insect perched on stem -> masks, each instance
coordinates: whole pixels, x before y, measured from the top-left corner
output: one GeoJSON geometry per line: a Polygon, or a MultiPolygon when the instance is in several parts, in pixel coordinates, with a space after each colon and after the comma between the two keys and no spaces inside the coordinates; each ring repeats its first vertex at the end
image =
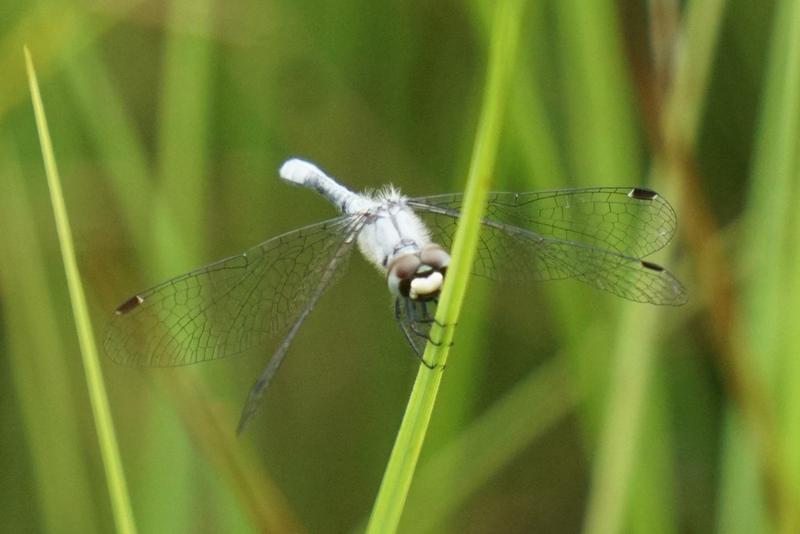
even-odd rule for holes
{"type": "MultiPolygon", "coordinates": [[[[274,340],[278,342],[272,357],[250,391],[237,428],[240,433],[256,409],[262,395],[284,357],[299,328],[325,290],[338,278],[354,246],[384,274],[395,301],[394,314],[405,338],[420,358],[429,334],[435,306],[451,259],[448,252],[460,213],[463,194],[443,194],[409,199],[391,186],[364,195],[350,191],[309,162],[293,158],[282,165],[279,176],[287,182],[315,189],[339,209],[340,216],[276,236],[242,253],[181,275],[129,298],[117,308],[105,341],[106,352],[118,363],[145,366],[179,366],[231,356],[274,340]]],[[[649,189],[625,187],[598,187],[522,193],[498,192],[489,194],[474,273],[492,279],[513,281],[575,279],[635,302],[681,306],[686,300],[685,288],[665,268],[641,258],[667,245],[676,230],[676,216],[669,203],[649,189]]]]}

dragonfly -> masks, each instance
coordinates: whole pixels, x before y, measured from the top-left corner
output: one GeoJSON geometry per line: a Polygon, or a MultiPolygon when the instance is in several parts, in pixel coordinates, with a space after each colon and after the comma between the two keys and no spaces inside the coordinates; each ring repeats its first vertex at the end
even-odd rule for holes
{"type": "MultiPolygon", "coordinates": [[[[284,233],[242,252],[171,279],[127,299],[115,309],[104,343],[105,351],[118,363],[133,366],[166,367],[188,365],[236,355],[274,342],[274,352],[248,393],[236,432],[241,432],[256,410],[265,391],[285,357],[298,330],[326,290],[340,278],[354,247],[384,276],[394,301],[394,316],[406,341],[424,364],[423,349],[429,339],[433,316],[450,260],[449,251],[465,197],[460,193],[409,198],[390,185],[365,194],[352,192],[309,161],[290,159],[280,167],[279,176],[288,183],[316,190],[339,210],[339,216],[284,233]]],[[[643,258],[664,247],[674,235],[677,224],[675,210],[657,192],[641,187],[591,187],[530,192],[492,192],[488,196],[473,272],[476,276],[513,283],[573,279],[634,302],[679,306],[687,301],[686,289],[667,269],[643,258]]]]}

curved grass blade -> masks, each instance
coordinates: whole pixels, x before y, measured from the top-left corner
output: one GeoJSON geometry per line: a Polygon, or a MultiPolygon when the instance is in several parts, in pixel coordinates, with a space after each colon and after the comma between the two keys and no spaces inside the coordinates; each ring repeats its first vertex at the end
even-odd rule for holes
{"type": "Polygon", "coordinates": [[[97,428],[101,451],[117,532],[132,533],[136,531],[128,493],[107,397],[101,373],[97,349],[75,255],[69,223],[60,183],[59,176],[37,80],[30,53],[26,47],[24,51],[35,116],[62,255],[83,361],[89,395],[97,428]]]}
{"type": "Polygon", "coordinates": [[[481,221],[495,162],[501,127],[503,110],[510,83],[520,28],[521,14],[524,3],[520,0],[512,0],[498,5],[492,34],[487,81],[480,120],[475,140],[462,217],[455,236],[451,262],[436,315],[437,323],[432,329],[431,338],[440,340],[437,345],[429,343],[423,359],[438,367],[432,370],[424,366],[420,368],[367,528],[367,533],[392,533],[397,530],[430,419],[459,315],[478,242],[481,221]]]}

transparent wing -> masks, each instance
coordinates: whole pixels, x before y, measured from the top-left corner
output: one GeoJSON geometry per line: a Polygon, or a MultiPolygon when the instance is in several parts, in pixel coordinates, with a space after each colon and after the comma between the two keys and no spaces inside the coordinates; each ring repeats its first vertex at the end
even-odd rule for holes
{"type": "MultiPolygon", "coordinates": [[[[618,187],[596,187],[520,193],[504,192],[490,192],[486,208],[486,219],[526,229],[544,237],[552,237],[562,241],[573,241],[599,248],[611,250],[624,255],[641,258],[664,247],[674,235],[677,225],[675,211],[658,193],[642,188],[618,187]]],[[[449,214],[460,212],[464,194],[446,194],[410,199],[409,205],[431,211],[449,214]]],[[[445,227],[441,231],[455,231],[445,227]]],[[[455,224],[451,217],[449,224],[455,224]]]]}
{"type": "Polygon", "coordinates": [[[121,364],[146,366],[181,366],[235,355],[284,333],[320,284],[328,269],[341,268],[343,258],[333,261],[343,244],[361,226],[357,216],[343,216],[295,230],[271,239],[240,254],[211,264],[170,280],[130,298],[117,308],[105,338],[104,347],[110,357],[121,364]]]}
{"type": "Polygon", "coordinates": [[[355,217],[349,227],[345,238],[336,247],[321,277],[312,279],[313,285],[309,286],[308,297],[300,312],[296,316],[278,348],[273,354],[267,365],[251,388],[241,414],[237,430],[237,435],[241,433],[258,408],[264,393],[284,358],[293,339],[305,319],[328,286],[333,282],[338,269],[339,264],[346,261],[355,242],[356,238],[366,219],[362,217],[355,217]]]}
{"type": "MultiPolygon", "coordinates": [[[[658,304],[680,305],[686,301],[686,291],[677,279],[664,268],[640,258],[666,245],[674,233],[676,221],[673,209],[654,192],[643,189],[619,188],[594,188],[531,193],[491,193],[473,272],[477,275],[498,280],[525,281],[529,280],[540,281],[572,278],[630,300],[658,304]]],[[[409,205],[419,212],[443,247],[450,247],[460,211],[462,194],[427,197],[409,200],[409,205]]]]}

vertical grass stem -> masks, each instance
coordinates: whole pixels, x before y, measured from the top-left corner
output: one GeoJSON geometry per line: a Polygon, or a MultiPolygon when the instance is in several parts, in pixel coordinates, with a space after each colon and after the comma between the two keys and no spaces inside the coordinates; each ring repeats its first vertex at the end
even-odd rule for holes
{"type": "Polygon", "coordinates": [[[494,168],[501,129],[503,110],[509,91],[524,4],[523,0],[508,0],[498,3],[490,43],[487,82],[473,150],[462,213],[453,243],[452,259],[436,315],[437,322],[445,327],[434,326],[431,331],[432,339],[439,340],[437,344],[428,344],[423,358],[437,366],[432,370],[421,366],[374,505],[367,528],[368,533],[392,533],[396,531],[405,503],[430,419],[464,297],[479,237],[480,223],[494,168]]]}
{"type": "Polygon", "coordinates": [[[128,491],[122,466],[99,362],[97,349],[75,255],[73,242],[56,163],[34,67],[27,46],[24,51],[31,95],[36,122],[62,256],[84,367],[88,391],[93,411],[117,531],[127,534],[136,532],[128,491]]]}

